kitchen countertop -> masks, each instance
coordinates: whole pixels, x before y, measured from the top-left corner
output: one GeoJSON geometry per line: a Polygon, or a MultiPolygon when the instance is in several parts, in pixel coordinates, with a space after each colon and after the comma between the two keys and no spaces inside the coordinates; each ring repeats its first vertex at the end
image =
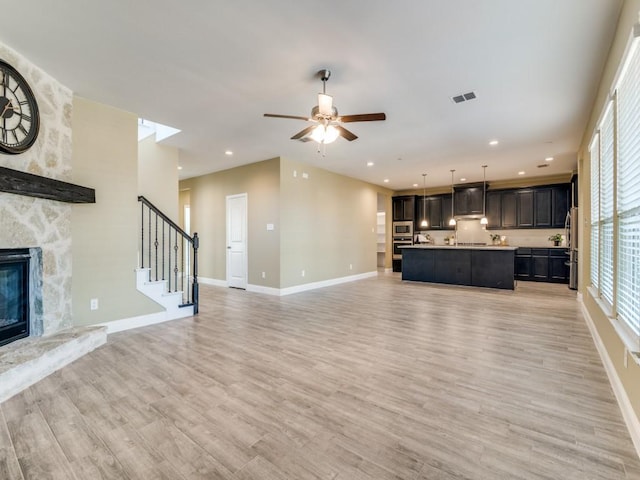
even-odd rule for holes
{"type": "Polygon", "coordinates": [[[512,246],[505,246],[483,245],[470,246],[444,245],[420,244],[415,245],[399,246],[397,248],[406,249],[448,249],[461,250],[465,249],[474,250],[517,250],[518,247],[512,246]]]}

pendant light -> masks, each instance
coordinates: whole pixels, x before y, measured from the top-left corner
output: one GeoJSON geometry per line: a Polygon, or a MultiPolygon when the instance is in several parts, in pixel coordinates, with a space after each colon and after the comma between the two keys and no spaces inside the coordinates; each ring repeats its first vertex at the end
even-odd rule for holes
{"type": "Polygon", "coordinates": [[[483,215],[481,219],[480,220],[480,224],[482,225],[486,225],[488,224],[488,220],[486,216],[486,169],[487,165],[482,165],[483,171],[483,215]]]}
{"type": "Polygon", "coordinates": [[[423,172],[422,177],[423,175],[423,218],[421,222],[421,227],[425,228],[428,227],[428,222],[426,219],[426,178],[427,174],[423,172]]]}
{"type": "Polygon", "coordinates": [[[456,169],[452,169],[451,172],[451,183],[452,201],[451,203],[452,207],[451,214],[451,218],[449,222],[449,226],[454,226],[456,225],[456,221],[454,217],[454,189],[453,178],[455,170],[456,169]]]}

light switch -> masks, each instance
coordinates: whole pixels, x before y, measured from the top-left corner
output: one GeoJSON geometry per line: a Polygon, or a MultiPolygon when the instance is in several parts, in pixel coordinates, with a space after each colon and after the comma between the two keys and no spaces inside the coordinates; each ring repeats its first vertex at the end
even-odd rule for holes
{"type": "Polygon", "coordinates": [[[270,223],[269,222],[266,226],[267,231],[273,231],[274,229],[274,224],[270,223]]]}

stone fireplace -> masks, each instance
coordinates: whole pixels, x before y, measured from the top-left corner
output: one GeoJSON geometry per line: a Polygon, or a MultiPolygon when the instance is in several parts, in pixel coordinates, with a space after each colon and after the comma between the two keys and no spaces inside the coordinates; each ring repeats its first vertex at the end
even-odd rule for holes
{"type": "MultiPolygon", "coordinates": [[[[29,251],[29,289],[37,293],[29,295],[29,336],[47,336],[72,326],[71,285],[72,261],[71,246],[71,224],[72,206],[66,203],[8,193],[0,192],[0,251],[29,251]]],[[[0,166],[62,181],[71,181],[72,133],[71,123],[73,99],[71,91],[18,53],[0,43],[0,58],[11,64],[26,78],[37,97],[41,119],[38,139],[31,149],[19,155],[0,155],[0,166]]],[[[15,276],[16,272],[6,275],[15,276]]]]}

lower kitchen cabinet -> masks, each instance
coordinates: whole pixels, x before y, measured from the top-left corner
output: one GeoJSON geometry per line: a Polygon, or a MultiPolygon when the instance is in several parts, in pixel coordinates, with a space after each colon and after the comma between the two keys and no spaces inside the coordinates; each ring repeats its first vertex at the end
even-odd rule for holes
{"type": "Polygon", "coordinates": [[[516,252],[514,269],[516,280],[547,282],[554,283],[569,283],[569,266],[567,265],[569,258],[568,254],[565,249],[533,248],[518,248],[516,252]]]}

